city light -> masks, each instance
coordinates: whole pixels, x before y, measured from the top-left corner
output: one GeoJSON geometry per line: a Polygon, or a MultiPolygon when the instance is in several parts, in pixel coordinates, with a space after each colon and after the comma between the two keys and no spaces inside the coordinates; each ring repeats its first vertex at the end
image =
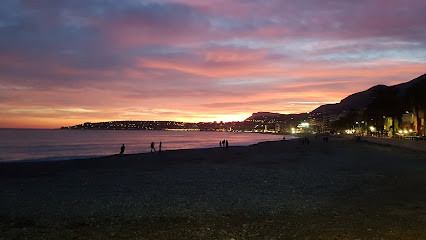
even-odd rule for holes
{"type": "Polygon", "coordinates": [[[306,122],[303,122],[301,123],[296,127],[301,128],[306,128],[310,126],[310,124],[306,122]]]}
{"type": "Polygon", "coordinates": [[[374,126],[370,126],[370,131],[373,132],[375,131],[375,127],[374,126]]]}
{"type": "Polygon", "coordinates": [[[348,129],[344,131],[348,134],[353,134],[355,131],[355,129],[348,129]]]}

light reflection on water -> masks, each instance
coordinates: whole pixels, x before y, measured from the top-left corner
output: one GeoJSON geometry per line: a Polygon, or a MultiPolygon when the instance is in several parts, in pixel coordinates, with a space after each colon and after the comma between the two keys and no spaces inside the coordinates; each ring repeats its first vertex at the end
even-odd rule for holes
{"type": "MultiPolygon", "coordinates": [[[[121,144],[126,144],[125,154],[134,153],[150,152],[150,142],[155,142],[156,149],[160,140],[162,143],[162,149],[167,150],[218,147],[220,140],[227,139],[231,146],[235,146],[248,145],[264,141],[282,140],[282,135],[246,133],[220,132],[196,132],[190,131],[186,132],[164,131],[145,131],[123,130],[46,130],[14,129],[0,129],[0,162],[35,159],[44,160],[58,160],[110,155],[119,153],[121,144]]],[[[291,139],[293,136],[286,136],[286,139],[291,139]]]]}

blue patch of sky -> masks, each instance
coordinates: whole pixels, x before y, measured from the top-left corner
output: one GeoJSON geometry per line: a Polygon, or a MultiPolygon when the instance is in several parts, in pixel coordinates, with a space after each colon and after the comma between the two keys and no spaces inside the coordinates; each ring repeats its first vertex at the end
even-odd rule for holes
{"type": "Polygon", "coordinates": [[[216,41],[209,43],[212,45],[224,46],[241,47],[246,47],[250,49],[259,49],[264,48],[273,50],[276,53],[284,53],[306,51],[313,51],[320,40],[318,39],[302,37],[286,37],[279,40],[270,41],[266,40],[259,39],[239,38],[235,38],[228,40],[220,41],[216,41]]]}
{"type": "MultiPolygon", "coordinates": [[[[407,61],[414,62],[426,62],[426,56],[422,53],[417,50],[409,49],[393,49],[389,50],[374,51],[376,50],[361,51],[342,53],[325,54],[320,56],[314,57],[315,59],[324,60],[365,60],[390,59],[394,59],[407,61]]],[[[425,49],[422,51],[426,51],[425,49]]]]}
{"type": "Polygon", "coordinates": [[[251,49],[259,49],[264,48],[269,49],[271,53],[287,55],[297,58],[303,58],[313,60],[372,60],[386,58],[392,58],[415,62],[426,62],[426,44],[417,42],[397,41],[390,39],[356,39],[352,40],[324,39],[300,37],[287,37],[279,41],[272,42],[253,39],[235,39],[211,42],[210,44],[220,46],[245,47],[251,49]],[[358,44],[360,47],[350,48],[358,44]],[[327,50],[333,51],[327,54],[327,50]]]}
{"type": "MultiPolygon", "coordinates": [[[[358,60],[362,61],[365,60],[390,59],[395,59],[413,62],[426,62],[426,46],[420,43],[412,42],[395,41],[371,42],[373,44],[367,45],[362,45],[362,42],[358,47],[350,48],[354,42],[346,42],[348,43],[339,47],[338,51],[333,52],[329,53],[322,53],[320,52],[317,56],[313,56],[312,59],[325,60],[358,60]],[[344,49],[346,45],[348,48],[344,49]]],[[[364,43],[368,43],[366,40],[364,43]]]]}
{"type": "Polygon", "coordinates": [[[160,45],[145,45],[141,47],[139,46],[129,49],[128,50],[127,54],[135,56],[160,56],[175,55],[179,54],[183,55],[187,55],[188,51],[190,51],[186,48],[178,47],[172,47],[160,45]]]}

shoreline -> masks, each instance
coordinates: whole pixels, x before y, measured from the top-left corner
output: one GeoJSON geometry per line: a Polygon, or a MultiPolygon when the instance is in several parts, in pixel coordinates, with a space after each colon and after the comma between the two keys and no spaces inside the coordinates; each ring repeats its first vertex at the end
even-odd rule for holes
{"type": "MultiPolygon", "coordinates": [[[[415,151],[426,152],[426,141],[420,141],[401,139],[386,138],[368,137],[363,136],[360,141],[363,141],[384,146],[389,146],[396,147],[402,149],[415,151]]],[[[85,160],[114,157],[119,157],[117,153],[112,155],[85,156],[73,156],[53,157],[37,159],[25,159],[19,160],[1,161],[0,164],[17,163],[33,163],[66,161],[85,160]]],[[[315,138],[314,134],[273,134],[274,135],[290,136],[294,137],[290,139],[280,140],[262,141],[257,143],[246,145],[236,145],[232,146],[233,148],[238,147],[248,147],[259,144],[264,143],[273,142],[290,141],[294,141],[300,138],[307,137],[311,139],[311,140],[315,138]]],[[[215,149],[220,147],[207,147],[203,148],[188,148],[167,150],[163,150],[163,152],[177,151],[188,150],[200,150],[215,149]]],[[[317,137],[321,138],[324,136],[330,136],[334,138],[343,138],[352,139],[352,136],[325,135],[316,135],[317,137]]],[[[132,155],[151,154],[151,152],[143,152],[139,153],[124,154],[123,156],[132,155]]],[[[271,134],[273,133],[261,133],[264,134],[271,134]]]]}
{"type": "Polygon", "coordinates": [[[331,137],[328,143],[312,136],[309,145],[297,140],[264,142],[241,147],[176,150],[152,153],[134,154],[67,161],[0,164],[0,179],[2,186],[0,193],[0,230],[4,239],[26,238],[31,239],[199,239],[346,239],[420,239],[426,237],[426,193],[421,182],[426,182],[426,165],[424,153],[365,142],[358,142],[342,137],[331,137]]]}
{"type": "Polygon", "coordinates": [[[166,131],[146,131],[140,132],[121,130],[98,131],[96,134],[94,130],[88,131],[84,130],[80,131],[58,131],[54,130],[45,132],[45,130],[23,130],[18,133],[18,137],[15,137],[14,131],[9,131],[4,134],[0,140],[2,143],[0,158],[0,162],[30,161],[34,162],[43,161],[68,160],[75,158],[86,158],[99,157],[113,155],[119,152],[119,147],[123,144],[127,145],[125,153],[139,153],[150,152],[149,146],[151,142],[163,142],[163,150],[204,148],[218,146],[217,139],[229,139],[232,145],[245,146],[262,141],[269,140],[281,140],[283,135],[269,134],[252,134],[232,132],[222,133],[224,132],[194,133],[170,133],[166,131]],[[34,134],[30,131],[39,131],[34,134]]]}

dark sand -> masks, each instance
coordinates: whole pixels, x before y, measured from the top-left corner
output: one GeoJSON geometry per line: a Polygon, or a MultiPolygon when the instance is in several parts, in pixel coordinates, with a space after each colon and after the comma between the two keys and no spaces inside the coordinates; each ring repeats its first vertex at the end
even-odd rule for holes
{"type": "Polygon", "coordinates": [[[409,149],[413,150],[422,151],[426,152],[426,142],[412,139],[413,140],[407,139],[403,139],[387,138],[367,137],[362,137],[362,140],[379,144],[393,146],[409,149]]]}
{"type": "Polygon", "coordinates": [[[209,149],[169,151],[159,153],[105,157],[93,159],[38,163],[0,163],[0,239],[426,239],[426,153],[365,142],[358,143],[346,138],[330,138],[328,145],[319,138],[310,137],[310,145],[302,144],[298,140],[262,143],[247,147],[232,147],[227,151],[219,148],[209,149]]]}

